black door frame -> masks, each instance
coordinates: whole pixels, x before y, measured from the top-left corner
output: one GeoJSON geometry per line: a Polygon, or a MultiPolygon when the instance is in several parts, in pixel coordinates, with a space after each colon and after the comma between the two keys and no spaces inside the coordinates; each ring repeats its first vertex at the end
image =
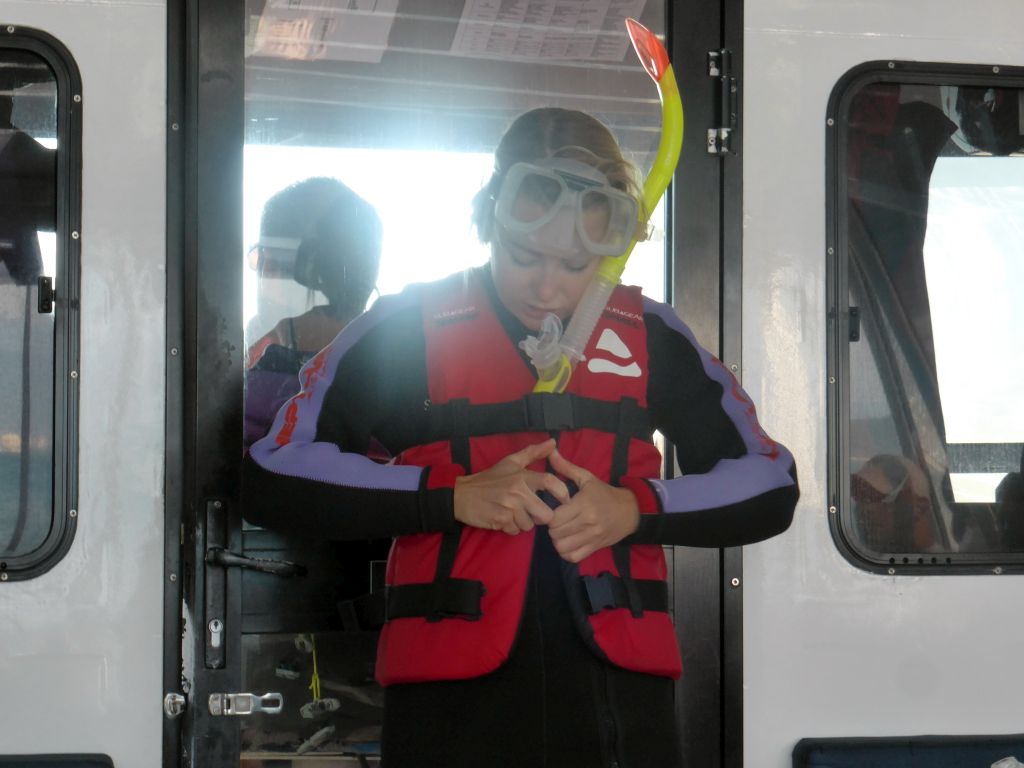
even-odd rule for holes
{"type": "Polygon", "coordinates": [[[225,255],[242,253],[242,143],[244,112],[244,0],[172,0],[168,5],[168,329],[167,484],[168,556],[178,560],[181,578],[169,584],[165,601],[165,634],[169,660],[165,665],[165,690],[187,696],[185,715],[166,721],[164,732],[164,766],[238,767],[239,729],[236,717],[210,714],[209,694],[241,692],[239,572],[205,564],[205,552],[211,543],[238,550],[241,541],[239,507],[243,376],[241,371],[243,353],[241,260],[225,255]],[[223,623],[219,641],[214,643],[209,626],[215,618],[223,623]]]}
{"type": "MultiPolygon", "coordinates": [[[[709,75],[708,52],[726,49],[731,56],[731,70],[739,84],[743,66],[743,0],[723,0],[713,4],[700,0],[678,0],[670,4],[671,53],[686,109],[686,136],[673,190],[671,232],[673,258],[669,259],[672,304],[700,342],[740,377],[742,329],[742,124],[739,113],[732,125],[729,155],[708,152],[707,129],[722,125],[722,82],[709,75]]],[[[673,554],[675,620],[683,656],[684,673],[677,686],[677,711],[683,725],[684,764],[743,768],[742,550],[738,548],[718,550],[675,547],[673,554]]],[[[730,95],[738,105],[741,94],[738,89],[730,95]]]]}

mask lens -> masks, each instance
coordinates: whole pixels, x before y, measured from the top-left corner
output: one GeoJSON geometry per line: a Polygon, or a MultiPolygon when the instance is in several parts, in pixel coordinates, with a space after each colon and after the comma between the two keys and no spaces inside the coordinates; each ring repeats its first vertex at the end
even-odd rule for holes
{"type": "Polygon", "coordinates": [[[581,196],[578,222],[581,238],[588,249],[593,253],[608,256],[618,256],[624,253],[636,228],[637,207],[633,198],[623,193],[607,188],[596,188],[585,191],[581,196]]]}
{"type": "Polygon", "coordinates": [[[278,279],[293,279],[299,241],[283,238],[267,238],[270,242],[262,241],[250,249],[248,260],[251,267],[254,267],[261,278],[278,279]]]}
{"type": "Polygon", "coordinates": [[[581,195],[581,224],[587,239],[594,243],[604,243],[608,241],[610,234],[610,228],[612,216],[612,205],[607,196],[602,191],[590,190],[581,195]]]}
{"type": "Polygon", "coordinates": [[[549,217],[562,195],[563,190],[562,186],[556,179],[549,176],[532,173],[523,178],[516,191],[511,207],[512,218],[517,222],[523,224],[535,224],[549,217]]]}

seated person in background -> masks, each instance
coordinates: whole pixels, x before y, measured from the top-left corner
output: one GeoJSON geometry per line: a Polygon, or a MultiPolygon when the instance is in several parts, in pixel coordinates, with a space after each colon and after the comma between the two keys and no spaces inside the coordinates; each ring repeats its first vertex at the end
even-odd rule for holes
{"type": "Polygon", "coordinates": [[[297,374],[304,363],[325,346],[365,307],[377,280],[382,239],[382,224],[373,206],[336,179],[317,177],[298,182],[275,194],[265,205],[261,219],[260,240],[250,252],[250,264],[258,270],[262,290],[268,281],[293,281],[309,289],[309,304],[319,292],[327,304],[317,304],[300,315],[285,317],[247,349],[247,360],[244,447],[265,434],[280,406],[300,389],[297,374]]]}
{"type": "Polygon", "coordinates": [[[850,495],[856,506],[861,544],[871,551],[879,553],[900,552],[929,552],[943,549],[936,525],[927,476],[918,465],[906,457],[889,454],[879,454],[866,462],[851,478],[850,495]]]}

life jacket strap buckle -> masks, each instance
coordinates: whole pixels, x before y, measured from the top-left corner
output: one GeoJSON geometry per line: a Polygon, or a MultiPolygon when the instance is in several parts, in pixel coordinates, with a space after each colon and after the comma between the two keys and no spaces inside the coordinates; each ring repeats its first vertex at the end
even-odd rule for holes
{"type": "Polygon", "coordinates": [[[614,608],[619,607],[619,602],[616,598],[614,586],[617,580],[610,572],[605,572],[597,576],[581,576],[588,613],[594,615],[607,608],[614,608]]]}
{"type": "Polygon", "coordinates": [[[666,582],[656,579],[629,579],[631,585],[627,587],[627,580],[606,571],[596,576],[581,576],[584,607],[591,616],[606,609],[629,608],[634,618],[641,618],[645,611],[668,612],[668,591],[666,582]],[[629,592],[633,592],[632,601],[629,592]]]}
{"type": "Polygon", "coordinates": [[[573,398],[564,394],[544,393],[533,393],[524,398],[525,415],[528,427],[532,430],[552,432],[577,429],[573,406],[573,398]]]}

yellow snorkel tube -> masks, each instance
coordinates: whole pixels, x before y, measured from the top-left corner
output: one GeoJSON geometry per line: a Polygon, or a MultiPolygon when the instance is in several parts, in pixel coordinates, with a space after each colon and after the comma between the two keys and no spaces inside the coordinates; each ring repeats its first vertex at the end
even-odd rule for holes
{"type": "MultiPolygon", "coordinates": [[[[602,258],[594,277],[577,307],[564,334],[542,333],[534,363],[540,375],[533,392],[562,393],[567,387],[576,363],[583,359],[583,353],[612,292],[619,282],[627,261],[637,241],[636,235],[621,256],[602,258]]],[[[643,204],[637,231],[646,231],[649,218],[672,178],[677,164],[682,144],[684,123],[681,99],[667,52],[655,34],[635,20],[630,18],[625,22],[636,53],[645,69],[657,85],[662,105],[662,130],[658,151],[643,188],[643,204]]]]}

